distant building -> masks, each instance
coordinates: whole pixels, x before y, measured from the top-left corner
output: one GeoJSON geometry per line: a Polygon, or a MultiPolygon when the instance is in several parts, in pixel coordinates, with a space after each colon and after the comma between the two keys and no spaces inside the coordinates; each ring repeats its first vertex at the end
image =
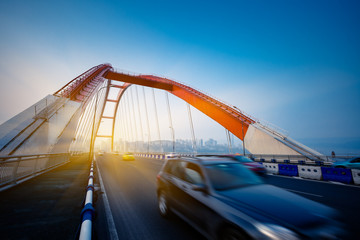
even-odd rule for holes
{"type": "Polygon", "coordinates": [[[215,147],[217,145],[217,141],[211,138],[209,140],[205,141],[205,146],[210,147],[215,147]]]}
{"type": "Polygon", "coordinates": [[[203,139],[200,139],[199,142],[199,147],[203,147],[204,146],[203,139]]]}

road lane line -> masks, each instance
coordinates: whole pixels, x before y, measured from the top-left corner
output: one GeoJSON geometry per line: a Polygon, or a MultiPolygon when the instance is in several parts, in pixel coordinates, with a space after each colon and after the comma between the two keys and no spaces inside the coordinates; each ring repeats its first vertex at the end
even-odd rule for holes
{"type": "Polygon", "coordinates": [[[109,229],[110,239],[113,240],[119,240],[119,238],[116,229],[112,213],[111,212],[111,211],[108,199],[104,185],[102,179],[101,174],[97,163],[96,161],[96,165],[99,178],[100,185],[102,190],[103,190],[103,195],[102,193],[103,198],[106,216],[109,229]]]}
{"type": "Polygon", "coordinates": [[[330,183],[340,185],[347,185],[341,182],[329,181],[330,183]]]}
{"type": "Polygon", "coordinates": [[[309,196],[323,197],[323,196],[315,194],[304,192],[290,189],[284,188],[283,189],[293,192],[302,194],[311,195],[309,196]]]}
{"type": "Polygon", "coordinates": [[[342,186],[347,187],[356,188],[360,188],[360,185],[346,184],[342,183],[338,184],[340,182],[328,181],[318,180],[303,178],[296,178],[292,176],[287,176],[275,174],[269,173],[267,173],[267,175],[277,177],[292,179],[296,180],[307,181],[315,182],[323,184],[329,184],[342,186]]]}

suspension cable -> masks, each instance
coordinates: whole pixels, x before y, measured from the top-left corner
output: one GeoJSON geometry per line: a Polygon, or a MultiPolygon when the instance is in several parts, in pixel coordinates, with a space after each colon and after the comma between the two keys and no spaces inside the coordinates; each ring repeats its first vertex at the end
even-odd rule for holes
{"type": "Polygon", "coordinates": [[[242,126],[241,124],[242,128],[242,132],[243,142],[242,140],[243,146],[243,154],[245,157],[245,140],[244,133],[244,129],[243,124],[244,126],[244,122],[242,119],[242,126]]]}
{"type": "Polygon", "coordinates": [[[127,111],[126,112],[128,122],[127,120],[127,126],[129,129],[129,135],[130,133],[129,140],[129,148],[133,150],[133,144],[134,136],[131,122],[130,113],[129,100],[128,100],[129,98],[127,93],[126,96],[126,101],[127,105],[126,107],[127,111]]]}
{"type": "MultiPolygon", "coordinates": [[[[95,105],[93,118],[91,134],[90,144],[89,155],[89,159],[93,159],[91,158],[93,155],[93,148],[95,140],[94,132],[96,117],[97,112],[97,108],[98,94],[99,92],[96,93],[95,105]]],[[[98,91],[100,91],[99,89],[98,91]]]]}
{"type": "Polygon", "coordinates": [[[129,131],[130,131],[127,126],[127,122],[126,107],[125,101],[126,101],[125,97],[125,93],[122,98],[123,102],[123,106],[122,110],[123,112],[122,116],[123,114],[124,127],[126,134],[126,141],[125,143],[126,153],[129,149],[128,148],[128,142],[130,138],[130,136],[129,131]]]}
{"type": "Polygon", "coordinates": [[[233,153],[232,152],[232,144],[229,129],[228,131],[225,127],[225,131],[228,145],[229,154],[233,153]]]}
{"type": "Polygon", "coordinates": [[[224,128],[225,133],[228,147],[228,151],[230,155],[230,146],[229,142],[228,133],[226,128],[224,128]]]}
{"type": "Polygon", "coordinates": [[[130,90],[130,96],[129,96],[131,99],[132,112],[134,125],[135,125],[135,138],[136,136],[135,143],[135,151],[138,152],[137,146],[138,144],[137,145],[138,136],[137,125],[137,121],[135,115],[135,109],[134,105],[133,92],[131,87],[130,90]]]}
{"type": "MultiPolygon", "coordinates": [[[[236,144],[234,134],[233,135],[230,131],[229,133],[231,137],[232,148],[236,149],[236,144]]],[[[234,154],[236,150],[234,150],[233,152],[234,154]]]]}
{"type": "Polygon", "coordinates": [[[122,112],[122,118],[123,126],[122,126],[124,130],[124,152],[128,152],[128,142],[130,138],[130,134],[129,131],[130,131],[127,126],[127,119],[125,102],[125,98],[123,98],[121,110],[122,112]]]}
{"type": "Polygon", "coordinates": [[[143,96],[145,109],[146,119],[147,123],[148,135],[148,141],[147,152],[149,153],[151,138],[150,128],[148,114],[147,106],[146,102],[145,89],[146,88],[142,87],[143,92],[143,96]]]}
{"type": "Polygon", "coordinates": [[[187,103],[188,114],[189,118],[190,126],[192,138],[192,144],[193,150],[196,155],[197,152],[196,141],[195,136],[193,124],[191,112],[190,105],[191,104],[187,103]]]}
{"type": "Polygon", "coordinates": [[[154,105],[155,114],[156,122],[157,129],[158,135],[160,146],[160,152],[163,152],[163,150],[161,138],[159,124],[157,109],[155,96],[154,89],[152,89],[152,93],[154,105]]]}
{"type": "Polygon", "coordinates": [[[123,153],[124,148],[123,147],[124,137],[125,139],[124,134],[125,134],[123,126],[123,122],[122,107],[122,101],[120,101],[118,108],[119,108],[117,113],[118,115],[117,120],[120,122],[116,125],[119,126],[120,134],[120,148],[123,153]]]}
{"type": "Polygon", "coordinates": [[[82,115],[82,118],[79,125],[77,126],[76,133],[75,137],[77,142],[76,144],[76,148],[79,149],[83,147],[79,147],[85,145],[84,142],[85,141],[87,140],[87,135],[90,133],[87,131],[84,136],[84,129],[90,129],[90,126],[86,128],[87,125],[91,125],[91,108],[92,110],[94,103],[95,105],[95,101],[94,100],[90,102],[84,111],[82,115]]]}
{"type": "MultiPolygon", "coordinates": [[[[114,121],[113,127],[114,125],[113,138],[113,152],[119,151],[120,145],[121,133],[122,135],[120,128],[119,131],[115,131],[115,127],[118,127],[120,123],[119,114],[118,108],[115,115],[114,113],[114,117],[113,121],[114,121]]],[[[119,105],[118,106],[119,108],[119,105]]]]}
{"type": "MultiPolygon", "coordinates": [[[[119,130],[119,138],[118,145],[119,149],[117,149],[118,152],[122,152],[123,150],[123,145],[124,133],[122,116],[121,109],[121,102],[122,104],[121,100],[118,105],[118,107],[116,119],[117,122],[115,126],[117,126],[119,130]]],[[[115,133],[115,128],[114,131],[115,133]]]]}
{"type": "Polygon", "coordinates": [[[129,131],[128,133],[129,129],[126,126],[127,120],[126,122],[125,106],[124,100],[123,98],[122,105],[122,115],[123,127],[122,125],[124,132],[124,152],[128,152],[128,145],[129,135],[129,131]]]}
{"type": "Polygon", "coordinates": [[[175,134],[173,126],[171,114],[169,101],[168,92],[165,91],[165,94],[167,106],[168,111],[169,123],[169,127],[171,131],[173,143],[173,148],[172,152],[175,152],[175,134]]]}
{"type": "Polygon", "coordinates": [[[141,151],[145,150],[143,149],[144,147],[144,136],[142,124],[142,120],[140,108],[139,97],[138,92],[137,85],[135,85],[135,89],[137,102],[138,112],[140,124],[141,137],[142,143],[141,151]]]}
{"type": "MultiPolygon", "coordinates": [[[[87,115],[84,123],[79,129],[80,136],[84,136],[82,141],[81,142],[82,148],[86,148],[90,145],[88,144],[92,144],[92,137],[93,131],[88,131],[88,129],[93,129],[90,127],[94,124],[95,124],[96,119],[95,119],[92,117],[96,114],[97,104],[97,98],[94,97],[89,105],[88,104],[89,108],[87,108],[85,112],[87,111],[87,115]],[[92,109],[94,108],[95,110],[92,109]]],[[[100,96],[101,94],[100,99],[103,95],[103,93],[101,91],[100,96]]],[[[102,87],[103,86],[100,86],[100,90],[102,87]]],[[[96,96],[98,97],[98,93],[96,96]]]]}
{"type": "MultiPolygon", "coordinates": [[[[76,141],[73,142],[71,148],[72,149],[74,148],[78,150],[82,150],[89,147],[89,141],[90,133],[88,130],[91,126],[92,110],[92,109],[95,104],[95,97],[91,98],[89,97],[94,95],[91,93],[85,96],[85,100],[81,103],[81,112],[82,112],[75,131],[75,137],[76,141]]],[[[106,81],[105,83],[96,87],[96,88],[92,91],[96,93],[98,89],[99,89],[106,85],[106,81]]]]}
{"type": "Polygon", "coordinates": [[[136,126],[134,126],[134,120],[132,118],[133,107],[132,109],[131,105],[131,101],[130,90],[127,95],[128,107],[129,113],[129,125],[131,129],[132,133],[132,151],[133,153],[136,149],[136,126]]]}
{"type": "Polygon", "coordinates": [[[79,142],[79,143],[81,146],[86,144],[86,146],[90,146],[87,144],[87,140],[90,133],[87,129],[91,129],[92,119],[92,115],[93,111],[92,110],[95,104],[95,98],[93,98],[89,104],[87,106],[84,111],[82,115],[83,115],[81,122],[78,126],[76,130],[76,138],[80,137],[79,142]]]}

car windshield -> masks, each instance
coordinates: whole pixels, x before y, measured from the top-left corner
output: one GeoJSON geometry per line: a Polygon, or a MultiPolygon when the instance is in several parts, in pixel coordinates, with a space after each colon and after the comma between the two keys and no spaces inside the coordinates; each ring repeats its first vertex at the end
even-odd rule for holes
{"type": "Polygon", "coordinates": [[[351,163],[360,163],[360,158],[353,158],[348,161],[351,163]]]}
{"type": "Polygon", "coordinates": [[[239,163],[216,163],[218,164],[213,164],[205,166],[208,175],[212,185],[214,189],[218,191],[227,190],[235,188],[245,187],[245,186],[261,184],[263,183],[261,179],[255,174],[241,164],[239,163]]]}
{"type": "Polygon", "coordinates": [[[134,154],[130,152],[128,152],[124,154],[128,155],[132,155],[134,154]]]}
{"type": "Polygon", "coordinates": [[[252,160],[247,157],[243,156],[234,156],[234,158],[240,162],[245,163],[250,162],[254,162],[252,160]]]}

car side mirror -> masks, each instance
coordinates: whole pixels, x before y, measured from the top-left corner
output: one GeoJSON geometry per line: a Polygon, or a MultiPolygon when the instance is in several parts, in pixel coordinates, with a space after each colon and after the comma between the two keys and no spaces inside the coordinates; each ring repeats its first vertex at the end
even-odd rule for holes
{"type": "Polygon", "coordinates": [[[192,189],[192,190],[202,192],[208,194],[208,190],[206,185],[204,184],[196,184],[192,189]]]}

